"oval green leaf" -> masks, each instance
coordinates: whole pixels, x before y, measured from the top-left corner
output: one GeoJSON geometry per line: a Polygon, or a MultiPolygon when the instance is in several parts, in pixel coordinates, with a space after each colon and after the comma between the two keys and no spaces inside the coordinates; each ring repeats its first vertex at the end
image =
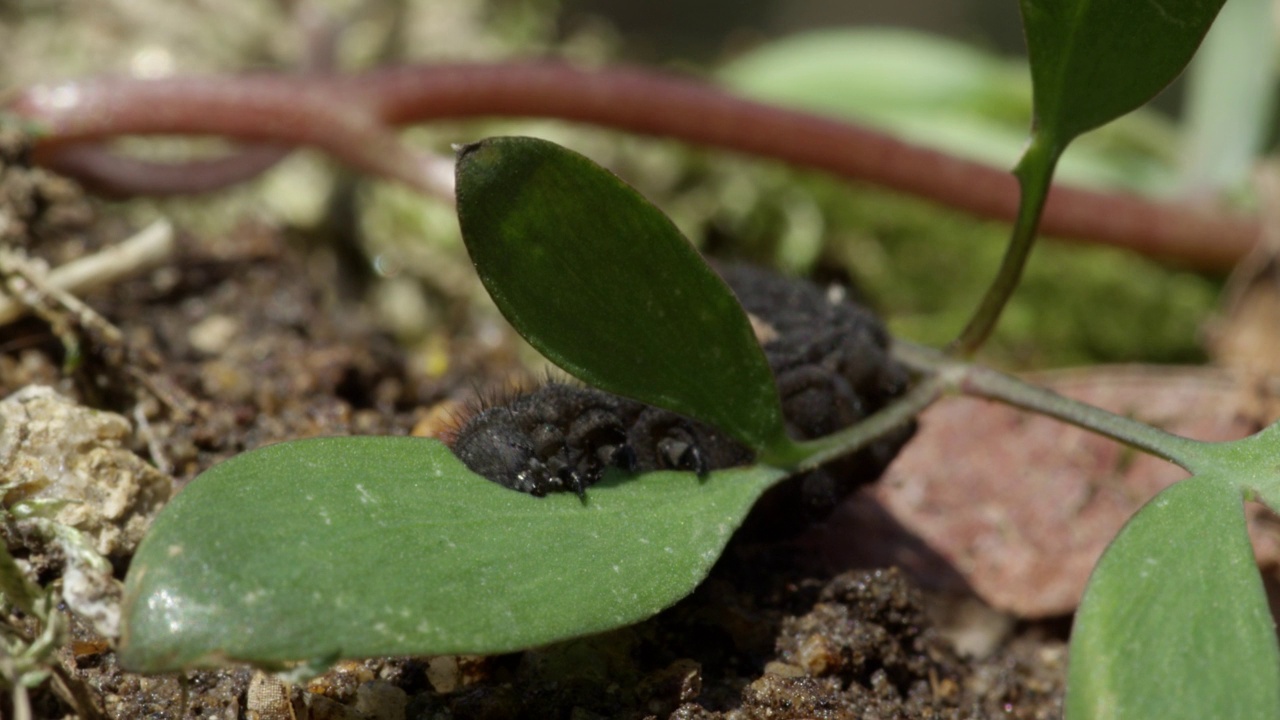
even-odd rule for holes
{"type": "Polygon", "coordinates": [[[1225,0],[1020,0],[1031,66],[1037,131],[1051,137],[1053,146],[1064,147],[1072,138],[1108,122],[1144,104],[1174,80],[1191,59],[1225,0]]]}
{"type": "Polygon", "coordinates": [[[1171,486],[1136,513],[1106,551],[1090,578],[1071,638],[1066,715],[1067,720],[1125,719],[1280,718],[1280,649],[1246,529],[1240,491],[1229,482],[1202,475],[1171,486]]]}
{"type": "Polygon", "coordinates": [[[134,557],[126,582],[119,661],[136,672],[161,672],[241,661],[276,666],[287,662],[403,654],[501,653],[631,624],[658,612],[689,593],[704,577],[760,493],[783,474],[764,467],[719,471],[702,481],[690,473],[658,473],[593,485],[584,504],[571,494],[538,498],[508,490],[471,473],[439,441],[398,437],[344,437],[301,440],[254,450],[214,467],[192,482],[161,514],[134,557]]]}
{"type": "Polygon", "coordinates": [[[683,413],[716,426],[759,450],[789,448],[772,374],[744,311],[726,286],[665,215],[617,177],[581,155],[535,138],[493,138],[459,149],[457,167],[457,209],[463,236],[479,275],[497,305],[518,332],[550,360],[593,386],[683,413]]]}
{"type": "Polygon", "coordinates": [[[1210,443],[1198,443],[1191,446],[1187,453],[1187,465],[1194,473],[1227,478],[1251,499],[1259,500],[1274,512],[1280,513],[1280,420],[1253,435],[1233,441],[1210,443]]]}
{"type": "Polygon", "coordinates": [[[1210,27],[1225,0],[1148,0],[1139,3],[1120,0],[1020,0],[1032,74],[1034,122],[1031,140],[1014,171],[1019,180],[1021,192],[1013,234],[1002,265],[979,306],[951,348],[958,355],[971,355],[988,338],[1019,281],[1032,247],[1057,163],[1069,143],[1081,134],[1117,118],[1150,100],[1183,70],[1210,27]]]}

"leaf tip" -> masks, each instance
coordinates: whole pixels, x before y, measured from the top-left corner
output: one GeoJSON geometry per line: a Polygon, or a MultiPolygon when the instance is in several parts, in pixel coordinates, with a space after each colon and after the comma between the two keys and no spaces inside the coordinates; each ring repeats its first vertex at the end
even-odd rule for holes
{"type": "Polygon", "coordinates": [[[455,172],[459,174],[463,173],[465,167],[471,164],[477,155],[482,153],[486,144],[484,140],[470,143],[454,143],[451,146],[455,154],[455,172]]]}
{"type": "Polygon", "coordinates": [[[461,161],[468,155],[483,146],[484,140],[470,143],[452,143],[450,147],[454,151],[456,160],[461,161]]]}

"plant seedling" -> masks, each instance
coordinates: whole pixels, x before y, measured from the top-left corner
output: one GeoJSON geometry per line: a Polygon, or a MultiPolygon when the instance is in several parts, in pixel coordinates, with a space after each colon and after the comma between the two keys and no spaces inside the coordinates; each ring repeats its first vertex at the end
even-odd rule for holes
{"type": "MultiPolygon", "coordinates": [[[[502,488],[470,471],[439,441],[407,438],[329,438],[277,445],[244,454],[204,474],[171,504],[136,554],[127,585],[121,659],[131,667],[151,671],[240,660],[271,663],[378,654],[495,653],[537,645],[639,621],[678,600],[700,582],[759,494],[787,473],[770,465],[714,472],[702,481],[693,473],[657,473],[632,481],[607,481],[592,487],[585,507],[574,497],[536,498],[502,488]],[[539,538],[536,556],[521,538],[539,538]]],[[[525,242],[471,252],[499,260],[482,276],[492,283],[505,267],[521,273],[525,285],[494,296],[547,325],[553,357],[592,364],[600,383],[648,399],[655,395],[692,417],[720,424],[759,452],[785,456],[801,453],[785,434],[771,374],[740,306],[663,215],[617,179],[583,158],[540,141],[493,142],[461,153],[459,200],[466,225],[470,208],[498,199],[511,213],[493,212],[480,221],[480,236],[500,242],[513,222],[525,242]],[[586,240],[600,210],[616,222],[608,244],[586,240]],[[708,381],[663,388],[663,373],[708,381]],[[576,289],[569,297],[528,291],[549,285],[576,289]],[[737,382],[713,378],[724,371],[737,382]]]]}
{"type": "Polygon", "coordinates": [[[523,648],[635,622],[683,597],[699,582],[758,496],[790,473],[847,452],[908,418],[948,388],[990,397],[1079,424],[1177,463],[1194,475],[1164,492],[1134,516],[1095,568],[1073,632],[1066,717],[1280,717],[1280,651],[1244,530],[1241,502],[1247,497],[1280,508],[1280,431],[1273,427],[1245,440],[1215,444],[1193,442],[1062,398],[963,361],[983,344],[1015,286],[1031,249],[1057,159],[1073,139],[1147,101],[1183,69],[1223,3],[1179,0],[1155,4],[1023,1],[1037,114],[1030,146],[1015,171],[1023,192],[1009,250],[992,287],[947,355],[903,345],[901,356],[922,374],[915,390],[864,424],[820,441],[796,443],[783,432],[777,394],[741,309],[665,218],[626,186],[585,159],[540,141],[498,138],[463,149],[458,169],[459,216],[480,276],[513,325],[554,361],[592,384],[669,408],[719,427],[759,453],[759,465],[713,473],[704,483],[691,473],[665,472],[595,485],[585,506],[572,496],[533,498],[492,484],[468,470],[438,441],[395,438],[332,438],[302,441],[256,450],[207,471],[171,504],[135,557],[127,582],[121,660],[129,668],[151,672],[244,661],[273,666],[382,654],[491,653],[523,648]]]}

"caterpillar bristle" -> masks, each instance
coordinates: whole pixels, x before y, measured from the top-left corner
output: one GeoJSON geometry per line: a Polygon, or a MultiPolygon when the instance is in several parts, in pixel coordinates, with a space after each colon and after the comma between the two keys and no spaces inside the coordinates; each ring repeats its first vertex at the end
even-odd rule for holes
{"type": "Polygon", "coordinates": [[[465,400],[453,402],[447,424],[435,437],[452,447],[455,443],[459,432],[474,418],[490,408],[509,406],[519,398],[536,392],[547,385],[560,384],[582,385],[548,367],[535,377],[528,375],[516,375],[502,383],[483,386],[473,382],[470,394],[465,400]]]}

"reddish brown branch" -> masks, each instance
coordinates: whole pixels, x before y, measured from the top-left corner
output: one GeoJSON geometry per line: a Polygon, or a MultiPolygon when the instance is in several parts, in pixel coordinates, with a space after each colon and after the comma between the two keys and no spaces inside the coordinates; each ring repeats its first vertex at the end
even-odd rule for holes
{"type": "MultiPolygon", "coordinates": [[[[274,75],[169,80],[94,80],[53,88],[37,88],[24,92],[10,105],[16,112],[46,125],[48,133],[39,151],[50,161],[59,145],[131,134],[212,134],[239,140],[317,146],[356,167],[422,187],[422,158],[406,151],[388,127],[441,119],[495,116],[539,116],[586,122],[633,132],[663,136],[768,157],[917,195],[984,217],[1011,220],[1016,209],[1017,190],[1014,178],[1004,171],[917,147],[860,126],[738,98],[704,83],[648,71],[621,69],[587,71],[551,62],[464,65],[401,66],[341,77],[274,75]]],[[[1052,192],[1041,226],[1046,234],[1120,246],[1204,269],[1228,268],[1255,244],[1260,233],[1256,219],[1118,195],[1058,187],[1052,192]]]]}
{"type": "Polygon", "coordinates": [[[364,104],[363,98],[344,91],[326,75],[274,75],[148,80],[105,78],[23,91],[11,104],[12,110],[40,124],[42,136],[36,148],[37,160],[51,162],[60,147],[84,141],[99,141],[126,135],[182,134],[213,135],[241,141],[321,148],[356,168],[421,187],[417,158],[364,104]]]}
{"type": "Polygon", "coordinates": [[[137,195],[161,196],[194,194],[212,191],[250,180],[274,166],[291,152],[291,148],[279,145],[249,145],[222,157],[177,163],[149,161],[117,154],[95,144],[83,143],[62,147],[45,157],[45,164],[55,171],[78,179],[83,185],[105,197],[125,197],[137,195]]]}

